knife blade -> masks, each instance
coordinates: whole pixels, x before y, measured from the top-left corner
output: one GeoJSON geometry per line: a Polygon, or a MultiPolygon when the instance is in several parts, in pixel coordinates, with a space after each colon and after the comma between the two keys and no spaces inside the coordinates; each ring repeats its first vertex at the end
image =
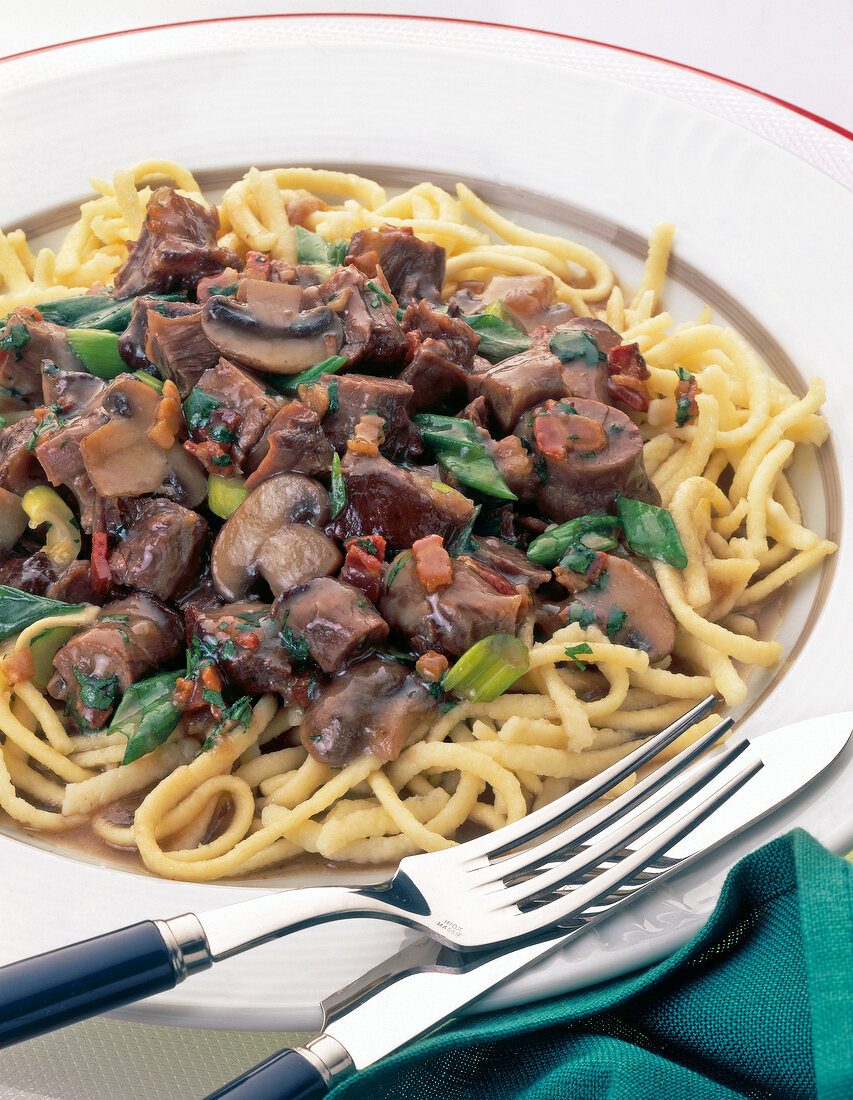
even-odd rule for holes
{"type": "MultiPolygon", "coordinates": [[[[851,741],[853,712],[807,720],[768,734],[749,744],[738,760],[738,768],[751,758],[764,764],[756,776],[709,817],[668,850],[666,864],[658,876],[630,892],[582,914],[567,928],[558,928],[510,950],[463,954],[423,937],[324,1001],[324,1030],[299,1047],[282,1051],[210,1096],[207,1100],[275,1097],[311,1100],[348,1074],[365,1068],[410,1042],[434,1030],[488,992],[535,963],[541,962],[623,905],[634,903],[647,888],[673,876],[781,807],[826,770],[851,741]]],[[[647,842],[662,825],[634,841],[635,847],[647,842]]]]}

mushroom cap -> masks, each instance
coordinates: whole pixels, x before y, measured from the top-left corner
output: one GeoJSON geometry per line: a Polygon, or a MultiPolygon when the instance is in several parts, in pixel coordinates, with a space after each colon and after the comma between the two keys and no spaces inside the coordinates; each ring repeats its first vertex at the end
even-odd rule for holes
{"type": "Polygon", "coordinates": [[[211,555],[211,573],[216,589],[226,600],[235,601],[245,596],[254,577],[260,572],[276,594],[288,588],[318,576],[327,575],[341,565],[342,557],[336,545],[320,530],[330,519],[329,495],[320,483],[303,475],[283,473],[260,484],[233,513],[219,532],[211,555]]]}
{"type": "Polygon", "coordinates": [[[0,551],[7,551],[13,547],[27,526],[27,516],[22,508],[21,497],[3,488],[0,488],[0,551]]]}

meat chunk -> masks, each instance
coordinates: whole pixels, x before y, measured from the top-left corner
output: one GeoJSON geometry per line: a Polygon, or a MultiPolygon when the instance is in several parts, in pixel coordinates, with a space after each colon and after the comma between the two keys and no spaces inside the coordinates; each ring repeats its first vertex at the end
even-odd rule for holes
{"type": "Polygon", "coordinates": [[[183,624],[180,616],[152,597],[133,595],[127,598],[107,604],[94,624],[76,635],[58,651],[54,660],[55,673],[48,685],[48,691],[54,698],[68,701],[67,711],[80,730],[102,729],[108,722],[120,695],[152,668],[172,661],[179,655],[183,634],[183,624]]]}
{"type": "Polygon", "coordinates": [[[131,321],[119,338],[118,351],[122,359],[127,363],[129,370],[149,370],[152,364],[145,351],[148,334],[149,312],[155,312],[165,318],[177,318],[195,315],[201,313],[201,307],[195,303],[163,301],[143,295],[134,299],[131,311],[131,321]]]}
{"type": "Polygon", "coordinates": [[[124,299],[148,292],[163,293],[178,291],[193,291],[202,277],[220,272],[229,267],[239,269],[243,266],[239,256],[233,250],[218,246],[216,235],[219,229],[219,218],[215,207],[207,208],[167,187],[160,187],[152,194],[138,240],[128,243],[129,256],[115,276],[114,297],[124,299]]]}
{"type": "Polygon", "coordinates": [[[202,551],[208,529],[207,523],[193,511],[165,498],[148,498],[125,500],[121,509],[121,517],[127,533],[116,545],[109,557],[109,565],[116,584],[152,594],[164,600],[173,599],[189,587],[199,571],[202,551]]]}
{"type": "Polygon", "coordinates": [[[469,376],[480,340],[479,336],[463,321],[435,309],[426,301],[421,301],[408,307],[403,316],[401,324],[409,339],[411,360],[400,377],[414,387],[413,411],[456,411],[468,400],[469,376]]]}
{"type": "Polygon", "coordinates": [[[322,375],[318,383],[327,393],[329,400],[328,411],[323,420],[323,431],[334,449],[343,454],[359,420],[369,412],[375,412],[385,421],[384,440],[380,447],[381,453],[395,461],[409,460],[419,457],[423,451],[420,431],[410,419],[410,407],[414,392],[412,386],[402,380],[348,373],[340,376],[322,375]]]}
{"type": "Polygon", "coordinates": [[[548,399],[560,398],[568,393],[563,377],[563,366],[558,357],[551,352],[546,343],[535,343],[526,351],[502,361],[483,372],[472,375],[472,385],[488,402],[495,417],[505,431],[511,431],[526,410],[548,399]]]}
{"type": "Polygon", "coordinates": [[[104,382],[87,372],[66,370],[61,369],[51,362],[44,362],[42,368],[42,402],[44,406],[59,404],[64,416],[77,415],[96,406],[104,389],[104,382]]]}
{"type": "Polygon", "coordinates": [[[265,388],[248,373],[225,359],[220,359],[217,365],[202,374],[195,391],[207,400],[202,401],[198,414],[188,416],[188,427],[193,440],[204,442],[211,439],[222,447],[221,438],[216,440],[216,432],[211,430],[216,426],[223,413],[228,412],[236,415],[223,424],[228,435],[224,437],[230,441],[225,448],[233,461],[224,472],[229,475],[242,470],[248,454],[258,443],[272,420],[284,405],[284,400],[265,388]],[[217,417],[212,416],[215,410],[217,417]]]}
{"type": "Polygon", "coordinates": [[[478,536],[475,540],[476,548],[470,553],[474,560],[481,562],[498,572],[513,585],[523,585],[533,592],[551,579],[551,571],[538,566],[529,559],[522,551],[499,538],[494,536],[478,536]]]}
{"type": "Polygon", "coordinates": [[[11,557],[0,563],[0,585],[14,588],[35,595],[44,596],[56,579],[56,572],[52,562],[42,550],[27,557],[11,557]]]}
{"type": "Polygon", "coordinates": [[[401,663],[373,657],[362,661],[335,677],[319,698],[307,707],[300,729],[302,743],[313,758],[335,767],[342,767],[365,755],[372,755],[384,760],[395,760],[404,748],[422,739],[437,716],[439,705],[423,682],[415,678],[401,663]]]}
{"type": "Polygon", "coordinates": [[[405,333],[417,334],[421,341],[434,340],[443,342],[446,346],[446,355],[466,372],[472,369],[474,358],[480,343],[480,337],[461,319],[435,309],[425,300],[409,306],[403,315],[400,325],[405,333]]]}
{"type": "Polygon", "coordinates": [[[494,633],[515,633],[528,602],[526,596],[504,582],[497,588],[488,577],[488,570],[481,571],[467,558],[452,559],[452,579],[449,585],[429,594],[421,582],[414,555],[391,567],[386,584],[386,590],[379,603],[380,612],[392,629],[407,638],[414,651],[422,653],[433,650],[456,658],[476,642],[494,633]]]}
{"type": "Polygon", "coordinates": [[[78,559],[73,561],[61,571],[55,581],[49,585],[44,594],[49,598],[70,604],[87,603],[98,604],[103,602],[104,594],[96,592],[92,584],[91,565],[90,561],[86,559],[78,559]]]}
{"type": "Polygon", "coordinates": [[[253,602],[238,602],[216,607],[197,608],[188,623],[192,622],[192,632],[217,650],[216,662],[226,679],[244,692],[254,695],[269,691],[279,692],[287,702],[291,701],[297,683],[290,654],[282,644],[278,625],[270,615],[270,605],[253,602]]]}
{"type": "Polygon", "coordinates": [[[584,399],[599,401],[606,404],[612,403],[608,380],[607,353],[621,342],[621,336],[603,321],[593,318],[579,317],[557,327],[556,333],[568,332],[572,333],[581,332],[586,334],[599,350],[599,359],[591,364],[582,354],[574,358],[562,357],[562,371],[566,393],[584,399]]]}
{"type": "Polygon", "coordinates": [[[176,317],[163,316],[157,311],[149,309],[145,355],[162,377],[175,383],[182,399],[186,398],[205,371],[215,367],[220,357],[218,349],[209,341],[202,328],[200,311],[176,317]]]}
{"type": "Polygon", "coordinates": [[[351,238],[346,262],[355,266],[370,278],[375,277],[379,266],[392,292],[401,307],[422,299],[437,304],[441,299],[441,288],[444,278],[446,253],[444,247],[416,238],[411,228],[384,226],[378,229],[358,230],[351,238]]]}
{"type": "Polygon", "coordinates": [[[9,315],[0,325],[0,395],[4,396],[3,408],[32,408],[41,404],[42,384],[42,362],[48,359],[61,369],[79,372],[82,363],[69,345],[64,327],[43,320],[38,310],[32,307],[22,307],[9,315]]]}
{"type": "Polygon", "coordinates": [[[373,646],[387,639],[388,626],[362,591],[351,585],[329,577],[321,577],[278,597],[274,603],[272,613],[280,625],[285,645],[300,648],[304,646],[310,659],[326,673],[335,673],[373,646]]]}
{"type": "Polygon", "coordinates": [[[81,446],[90,435],[108,422],[109,417],[101,407],[97,406],[63,422],[63,417],[58,419],[59,427],[41,432],[35,447],[35,455],[49,482],[55,487],[65,485],[73,492],[78,502],[80,523],[84,531],[91,533],[94,520],[95,489],[87,472],[81,446]]]}
{"type": "Polygon", "coordinates": [[[246,481],[245,487],[250,491],[267,478],[283,472],[299,473],[314,477],[330,472],[333,453],[332,447],[322,429],[319,416],[310,408],[298,401],[292,401],[281,409],[274,417],[261,440],[252,451],[247,464],[253,471],[246,481]]]}
{"type": "Polygon", "coordinates": [[[640,432],[625,413],[598,402],[573,398],[558,402],[550,401],[529,411],[518,424],[516,432],[533,454],[539,469],[544,464],[545,479],[537,494],[537,501],[544,514],[559,523],[585,514],[605,514],[613,511],[617,493],[659,506],[660,498],[645,469],[640,432]]]}
{"type": "Polygon", "coordinates": [[[342,463],[347,495],[347,505],[331,526],[338,537],[344,541],[350,538],[378,534],[384,538],[390,552],[408,548],[418,539],[431,534],[439,534],[446,540],[472,520],[474,504],[459,492],[448,487],[437,489],[429,477],[415,470],[406,470],[394,465],[381,456],[356,455],[348,452],[342,463]]]}
{"type": "Polygon", "coordinates": [[[344,342],[339,354],[346,357],[349,369],[358,363],[378,368],[386,368],[390,364],[402,364],[408,347],[405,335],[396,318],[396,312],[380,276],[370,279],[353,266],[340,268],[322,285],[309,288],[304,292],[303,309],[326,305],[336,311],[342,322],[344,342]]]}
{"type": "Polygon", "coordinates": [[[36,457],[34,446],[39,423],[34,416],[28,416],[0,430],[0,487],[21,496],[31,488],[45,482],[44,473],[36,457]]]}
{"type": "Polygon", "coordinates": [[[554,279],[550,276],[525,275],[517,276],[495,275],[486,284],[464,282],[450,300],[467,314],[482,312],[487,305],[499,301],[528,334],[543,326],[554,328],[573,318],[573,310],[565,303],[554,301],[554,279]]]}

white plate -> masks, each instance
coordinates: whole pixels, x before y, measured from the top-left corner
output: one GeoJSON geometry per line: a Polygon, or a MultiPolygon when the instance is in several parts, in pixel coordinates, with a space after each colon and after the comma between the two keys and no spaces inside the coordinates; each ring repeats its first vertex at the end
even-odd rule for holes
{"type": "MultiPolygon", "coordinates": [[[[848,628],[853,550],[850,515],[839,505],[848,496],[853,440],[848,342],[853,195],[814,168],[755,134],[689,104],[637,87],[629,68],[615,73],[612,53],[553,37],[441,22],[316,16],[215,22],[118,36],[48,51],[0,65],[0,102],[7,135],[0,191],[0,220],[8,229],[82,194],[84,179],[156,154],[179,159],[197,170],[275,163],[375,166],[388,179],[444,175],[473,181],[483,195],[522,210],[526,221],[555,218],[577,225],[629,280],[636,277],[638,244],[658,219],[678,226],[671,310],[684,319],[704,297],[754,342],[789,382],[820,372],[828,381],[833,438],[818,462],[802,462],[797,481],[812,524],[841,539],[841,552],[822,572],[798,587],[783,627],[789,658],[773,689],[748,716],[743,728],[754,736],[809,715],[850,708],[848,628]]],[[[223,964],[168,993],[123,1011],[124,1018],[234,1029],[308,1029],[319,1024],[319,1000],[398,947],[406,935],[380,922],[358,921],[308,931],[223,964]]],[[[53,851],[9,834],[0,837],[2,962],[137,920],[221,905],[260,892],[258,887],[168,883],[53,851]]],[[[489,998],[488,1007],[523,1002],[594,983],[653,961],[682,944],[708,915],[726,867],[745,851],[796,821],[838,851],[853,844],[853,761],[848,759],[767,830],[755,830],[698,872],[657,893],[637,914],[626,913],[489,998]]]]}

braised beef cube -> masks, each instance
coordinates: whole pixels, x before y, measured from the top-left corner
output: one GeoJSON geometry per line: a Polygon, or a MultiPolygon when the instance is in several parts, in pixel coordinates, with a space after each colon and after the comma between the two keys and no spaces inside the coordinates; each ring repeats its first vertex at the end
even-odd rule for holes
{"type": "Polygon", "coordinates": [[[479,395],[462,409],[458,414],[460,418],[469,420],[478,427],[488,431],[489,427],[489,408],[488,404],[483,396],[479,395]]]}
{"type": "Polygon", "coordinates": [[[97,604],[102,603],[104,598],[103,593],[98,593],[93,586],[92,582],[90,561],[86,559],[78,559],[73,561],[60,572],[58,577],[47,589],[44,594],[49,598],[71,604],[86,603],[97,604]]]}
{"type": "Polygon", "coordinates": [[[471,370],[481,338],[462,319],[433,308],[427,301],[419,301],[407,307],[401,321],[401,326],[404,332],[418,334],[422,341],[433,339],[442,341],[446,344],[449,358],[466,372],[471,370]]]}
{"type": "Polygon", "coordinates": [[[325,304],[336,311],[342,322],[344,342],[339,353],[347,359],[347,367],[352,368],[356,363],[381,369],[397,364],[402,365],[408,346],[405,334],[396,318],[396,310],[380,275],[371,280],[353,266],[339,268],[324,284],[306,289],[303,299],[303,310],[325,304]]]}
{"type": "Polygon", "coordinates": [[[273,614],[280,626],[285,645],[299,651],[304,646],[310,659],[325,672],[334,673],[388,637],[388,626],[361,590],[330,577],[321,577],[278,597],[273,606],[273,614]]]}
{"type": "Polygon", "coordinates": [[[243,601],[216,607],[200,608],[193,616],[192,632],[217,648],[216,664],[228,681],[246,693],[256,695],[268,691],[278,691],[288,703],[291,699],[295,684],[291,657],[281,641],[278,625],[270,615],[270,605],[254,602],[243,601]]]}
{"type": "Polygon", "coordinates": [[[298,401],[292,401],[279,411],[270,423],[262,438],[250,454],[247,464],[253,471],[246,480],[245,487],[250,491],[267,478],[283,472],[298,473],[313,477],[329,473],[332,464],[333,450],[323,430],[319,416],[312,409],[298,401]]]}
{"type": "Polygon", "coordinates": [[[453,360],[449,345],[445,341],[428,338],[418,344],[411,361],[399,376],[401,380],[411,385],[414,392],[411,406],[412,412],[428,411],[454,414],[468,399],[468,376],[465,370],[453,360]]]}
{"type": "Polygon", "coordinates": [[[153,594],[164,600],[174,598],[188,588],[199,572],[202,550],[208,530],[208,524],[193,511],[165,498],[129,499],[121,510],[126,532],[124,538],[117,542],[109,558],[109,564],[116,584],[153,594]]]}
{"type": "Polygon", "coordinates": [[[300,729],[300,739],[311,757],[334,767],[343,767],[364,755],[375,756],[383,760],[395,760],[403,749],[423,739],[438,714],[439,705],[423,682],[411,674],[403,664],[373,657],[357,663],[338,675],[307,708],[300,729]]]}
{"type": "Polygon", "coordinates": [[[105,605],[94,624],[77,634],[57,652],[54,661],[55,673],[48,685],[48,691],[54,698],[68,701],[67,712],[80,730],[99,729],[106,726],[122,693],[151,669],[174,661],[182,649],[183,623],[180,616],[153,597],[134,594],[127,598],[105,605]]]}
{"type": "Polygon", "coordinates": [[[450,657],[458,657],[476,642],[494,633],[515,633],[527,602],[526,597],[500,578],[495,583],[486,571],[481,572],[466,559],[452,559],[452,582],[429,595],[419,577],[415,557],[411,556],[389,570],[385,593],[379,601],[380,611],[392,630],[407,638],[411,647],[421,654],[433,649],[450,657]]]}
{"type": "Polygon", "coordinates": [[[541,481],[537,473],[533,458],[518,437],[510,435],[496,441],[489,438],[486,442],[487,448],[501,475],[512,492],[521,500],[534,500],[541,481]]]}
{"type": "Polygon", "coordinates": [[[0,563],[0,585],[11,587],[35,595],[44,596],[56,579],[56,568],[44,552],[39,551],[27,557],[11,557],[0,563]]]}
{"type": "Polygon", "coordinates": [[[568,304],[554,301],[554,279],[550,276],[523,275],[519,276],[494,275],[487,283],[466,282],[450,297],[450,304],[457,306],[466,314],[482,313],[487,305],[499,301],[528,334],[543,326],[552,329],[573,318],[574,312],[568,304]]]}
{"type": "Polygon", "coordinates": [[[606,514],[614,511],[617,494],[656,505],[660,505],[660,496],[644,469],[641,433],[627,415],[616,409],[595,401],[567,398],[560,402],[549,401],[525,413],[515,431],[535,456],[537,467],[544,463],[545,479],[537,492],[537,500],[542,513],[558,523],[587,514],[606,514]]]}
{"type": "Polygon", "coordinates": [[[343,454],[358,422],[366,413],[375,412],[384,420],[384,441],[380,447],[381,453],[394,461],[409,460],[419,457],[423,452],[420,432],[410,419],[409,411],[414,392],[412,386],[402,380],[348,373],[343,375],[322,375],[318,384],[324,388],[329,398],[329,406],[322,425],[324,433],[334,449],[343,454]]]}
{"type": "Polygon", "coordinates": [[[145,351],[147,357],[162,377],[175,383],[182,399],[186,398],[205,371],[216,366],[220,357],[218,349],[208,340],[202,329],[200,312],[169,318],[152,309],[149,313],[148,330],[145,351]]]}
{"type": "Polygon", "coordinates": [[[514,585],[523,585],[533,592],[551,579],[551,571],[538,566],[529,559],[524,552],[495,536],[483,536],[477,535],[475,539],[476,548],[472,550],[471,555],[474,560],[481,562],[495,570],[514,585]]]}
{"type": "Polygon", "coordinates": [[[349,451],[342,462],[348,503],[331,527],[341,540],[375,534],[381,535],[386,541],[389,552],[408,548],[418,539],[431,534],[440,534],[446,541],[470,522],[474,513],[474,504],[459,492],[446,486],[440,491],[428,477],[417,471],[397,467],[381,456],[356,455],[349,451]]]}
{"type": "Polygon", "coordinates": [[[558,357],[551,352],[546,344],[534,344],[528,350],[494,365],[485,372],[471,376],[474,389],[485,397],[504,431],[510,431],[525,411],[549,398],[559,398],[567,393],[562,373],[562,365],[558,357]]]}
{"type": "Polygon", "coordinates": [[[220,247],[217,241],[219,218],[215,207],[207,208],[167,187],[160,187],[151,196],[138,240],[128,243],[128,258],[116,274],[114,282],[114,297],[124,299],[146,293],[192,292],[202,277],[220,272],[229,267],[243,269],[241,259],[232,249],[220,247]]]}
{"type": "Polygon", "coordinates": [[[34,486],[44,484],[46,479],[38,460],[33,446],[39,424],[34,416],[28,416],[0,430],[0,487],[21,496],[34,486]]]}
{"type": "Polygon", "coordinates": [[[216,590],[209,572],[205,572],[188,592],[178,598],[176,602],[184,617],[186,638],[188,643],[195,632],[195,627],[199,620],[208,612],[214,613],[214,609],[224,606],[226,601],[221,598],[216,590]]]}
{"type": "Polygon", "coordinates": [[[131,311],[131,321],[119,338],[118,347],[119,354],[131,371],[140,370],[150,371],[152,363],[145,351],[149,328],[149,313],[153,311],[164,318],[178,318],[200,314],[202,308],[195,303],[163,301],[143,295],[134,299],[131,311]]]}
{"type": "Polygon", "coordinates": [[[41,431],[34,452],[49,482],[56,487],[63,485],[70,489],[77,500],[79,521],[83,530],[89,534],[93,529],[96,495],[94,487],[87,471],[81,447],[82,442],[108,422],[109,416],[99,405],[66,420],[62,417],[57,418],[58,427],[41,431]]]}
{"type": "Polygon", "coordinates": [[[371,279],[380,267],[392,293],[401,307],[422,299],[435,303],[441,300],[441,289],[444,279],[446,253],[444,247],[417,238],[410,227],[384,227],[357,231],[351,238],[346,263],[355,265],[371,279]]]}
{"type": "MultiPolygon", "coordinates": [[[[580,398],[598,401],[607,404],[611,403],[608,382],[607,354],[611,348],[621,343],[621,336],[603,321],[594,318],[578,317],[559,326],[555,331],[562,332],[580,331],[587,333],[597,346],[604,358],[591,365],[581,356],[563,363],[563,378],[567,393],[580,398]]],[[[559,396],[550,393],[549,397],[559,396]]]]}
{"type": "Polygon", "coordinates": [[[9,408],[34,408],[42,403],[42,362],[48,359],[61,370],[77,371],[81,370],[81,362],[69,344],[63,327],[43,320],[37,310],[31,307],[22,307],[0,322],[0,392],[9,402],[9,408]]]}
{"type": "Polygon", "coordinates": [[[42,404],[48,406],[60,404],[64,416],[77,415],[89,410],[96,405],[105,387],[102,380],[86,372],[63,370],[50,362],[44,362],[42,368],[42,404]]]}
{"type": "MultiPolygon", "coordinates": [[[[283,399],[268,390],[247,372],[222,357],[217,365],[203,373],[194,392],[204,397],[197,414],[188,416],[188,427],[193,440],[207,440],[210,434],[217,443],[215,433],[208,432],[213,412],[229,411],[238,414],[239,420],[226,429],[229,435],[222,437],[230,441],[229,450],[237,470],[241,470],[249,453],[257,444],[275,416],[284,405],[283,399]]],[[[235,472],[232,467],[228,474],[235,472]]]]}

